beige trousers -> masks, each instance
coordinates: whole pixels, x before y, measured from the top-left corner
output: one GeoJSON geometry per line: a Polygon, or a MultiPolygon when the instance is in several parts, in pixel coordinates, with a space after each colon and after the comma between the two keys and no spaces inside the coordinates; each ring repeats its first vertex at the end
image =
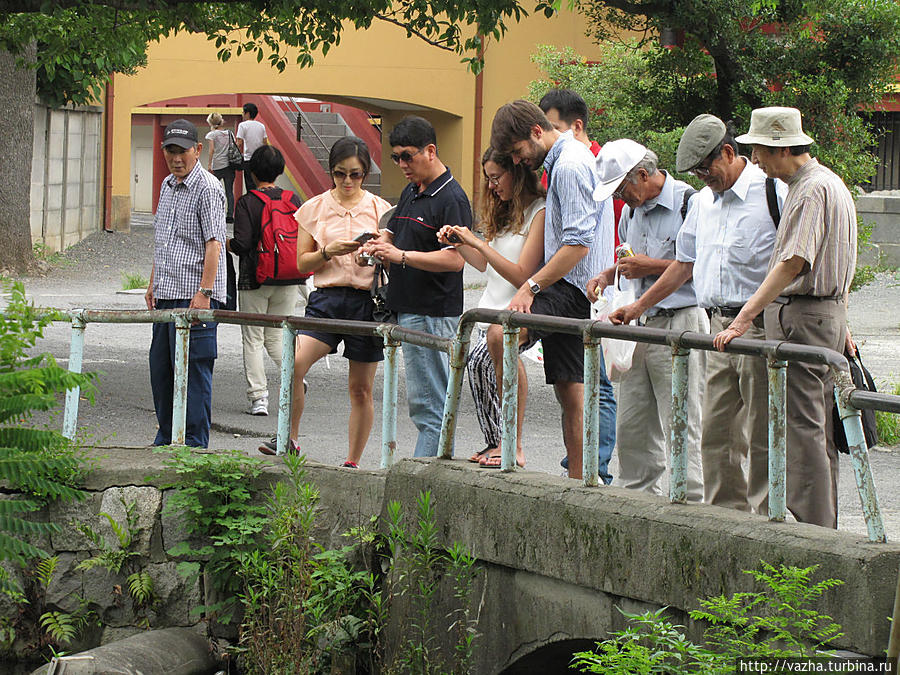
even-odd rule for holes
{"type": "MultiPolygon", "coordinates": [[[[672,362],[672,349],[668,346],[637,343],[632,360],[632,366],[622,377],[619,383],[616,432],[619,473],[616,483],[625,487],[662,495],[659,483],[667,465],[667,458],[671,465],[670,433],[672,362]]],[[[689,359],[688,438],[689,448],[688,457],[687,496],[689,501],[700,502],[703,498],[703,475],[699,451],[701,435],[701,409],[705,386],[706,351],[692,349],[689,359]]],[[[678,310],[672,318],[661,315],[647,320],[645,326],[669,330],[708,332],[708,319],[704,310],[695,307],[678,310]]]]}
{"type": "MultiPolygon", "coordinates": [[[[269,396],[265,370],[264,349],[275,363],[280,365],[282,350],[282,330],[277,328],[241,325],[244,369],[247,385],[247,396],[250,401],[269,396]]],[[[294,314],[298,298],[298,285],[286,285],[284,286],[263,286],[254,290],[240,290],[238,294],[239,308],[240,312],[285,315],[294,314]]]]}
{"type": "MultiPolygon", "coordinates": [[[[787,480],[786,493],[787,507],[798,521],[837,528],[837,513],[838,456],[833,441],[832,408],[834,404],[833,379],[828,366],[789,361],[787,372],[787,480]]],[[[842,354],[847,327],[845,306],[842,300],[826,299],[793,296],[789,305],[772,304],[764,310],[767,338],[830,348],[842,354]]]]}
{"type": "MultiPolygon", "coordinates": [[[[708,352],[706,394],[703,410],[703,423],[701,447],[703,467],[705,502],[712,504],[767,515],[768,489],[768,403],[766,361],[760,357],[714,352],[708,352]],[[742,464],[748,460],[748,470],[746,476],[742,464]]],[[[714,335],[730,325],[733,319],[712,315],[709,330],[714,335]]],[[[750,339],[765,339],[765,333],[758,319],[742,337],[750,339]]]]}

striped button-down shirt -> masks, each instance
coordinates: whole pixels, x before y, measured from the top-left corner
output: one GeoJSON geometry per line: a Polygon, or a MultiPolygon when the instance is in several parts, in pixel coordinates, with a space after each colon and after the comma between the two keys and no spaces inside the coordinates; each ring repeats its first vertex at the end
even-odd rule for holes
{"type": "MultiPolygon", "coordinates": [[[[738,161],[745,161],[745,167],[733,186],[721,193],[715,193],[707,186],[692,198],[690,209],[677,238],[676,261],[693,263],[693,281],[698,305],[702,307],[728,306],[738,307],[744,304],[764,280],[774,245],[775,227],[769,212],[765,190],[766,174],[742,156],[738,161]]],[[[776,189],[780,203],[787,190],[787,185],[776,180],[776,189]]]]}
{"type": "Polygon", "coordinates": [[[839,176],[812,158],[787,180],[789,189],[775,243],[770,269],[777,263],[798,256],[807,261],[801,272],[783,291],[783,295],[810,295],[824,297],[842,297],[848,290],[855,272],[857,251],[857,216],[853,197],[839,176]]]}
{"type": "Polygon", "coordinates": [[[614,234],[612,199],[598,202],[593,199],[593,191],[597,180],[594,167],[596,161],[591,151],[569,131],[562,134],[553,145],[545,158],[544,166],[549,176],[549,186],[546,201],[544,248],[545,265],[562,246],[573,245],[588,247],[588,252],[563,278],[586,294],[587,283],[592,277],[613,264],[614,234]]]}
{"type": "Polygon", "coordinates": [[[156,299],[191,299],[199,290],[204,265],[206,241],[217,240],[221,246],[212,298],[222,303],[226,301],[226,274],[225,242],[226,238],[225,211],[226,197],[220,181],[202,167],[199,161],[182,182],[170,174],[162,183],[159,202],[154,219],[155,237],[153,294],[156,299]]]}

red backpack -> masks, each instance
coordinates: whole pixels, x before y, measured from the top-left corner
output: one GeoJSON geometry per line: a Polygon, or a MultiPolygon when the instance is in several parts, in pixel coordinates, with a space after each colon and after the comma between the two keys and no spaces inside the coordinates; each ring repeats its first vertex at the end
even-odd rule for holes
{"type": "Polygon", "coordinates": [[[258,259],[256,271],[256,281],[261,284],[270,281],[294,281],[306,279],[311,274],[299,272],[297,265],[297,252],[298,224],[293,216],[298,207],[291,202],[293,192],[284,190],[279,200],[273,200],[262,191],[253,189],[252,193],[263,201],[264,207],[261,218],[261,232],[257,249],[258,259]]]}

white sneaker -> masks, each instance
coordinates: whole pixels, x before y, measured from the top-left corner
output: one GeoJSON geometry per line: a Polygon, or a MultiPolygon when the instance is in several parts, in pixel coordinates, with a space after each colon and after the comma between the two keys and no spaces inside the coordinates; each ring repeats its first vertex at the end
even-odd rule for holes
{"type": "Polygon", "coordinates": [[[268,399],[264,397],[264,398],[255,399],[251,404],[249,412],[250,415],[259,416],[268,416],[268,399]]]}

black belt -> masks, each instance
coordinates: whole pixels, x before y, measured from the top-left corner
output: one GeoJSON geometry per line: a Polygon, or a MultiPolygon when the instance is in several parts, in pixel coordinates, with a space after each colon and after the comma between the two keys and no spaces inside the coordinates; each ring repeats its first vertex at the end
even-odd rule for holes
{"type": "Polygon", "coordinates": [[[645,314],[646,318],[650,319],[658,317],[663,316],[670,318],[674,317],[676,313],[682,310],[690,308],[695,307],[695,306],[688,306],[676,308],[657,308],[655,312],[651,314],[649,312],[645,314]]]}
{"type": "Polygon", "coordinates": [[[789,304],[795,300],[822,301],[842,301],[844,296],[824,296],[802,295],[792,295],[788,296],[784,295],[778,295],[772,302],[783,305],[789,304]]]}
{"type": "Polygon", "coordinates": [[[740,312],[743,308],[743,306],[715,306],[704,309],[710,319],[712,316],[717,315],[727,318],[732,318],[737,317],[740,312]]]}

